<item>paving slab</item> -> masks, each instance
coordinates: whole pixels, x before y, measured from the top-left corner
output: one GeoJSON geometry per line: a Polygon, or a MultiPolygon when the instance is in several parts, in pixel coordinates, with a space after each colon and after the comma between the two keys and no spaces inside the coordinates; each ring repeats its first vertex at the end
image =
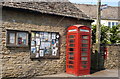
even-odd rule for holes
{"type": "Polygon", "coordinates": [[[107,70],[102,70],[89,75],[77,76],[71,74],[63,73],[62,73],[51,75],[37,76],[38,77],[118,77],[118,69],[105,69],[107,70]]]}

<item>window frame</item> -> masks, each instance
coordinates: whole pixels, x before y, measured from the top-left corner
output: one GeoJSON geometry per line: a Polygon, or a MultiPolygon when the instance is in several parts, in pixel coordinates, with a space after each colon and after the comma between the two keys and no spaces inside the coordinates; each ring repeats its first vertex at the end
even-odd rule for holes
{"type": "Polygon", "coordinates": [[[29,45],[29,38],[28,40],[29,36],[29,32],[27,31],[14,30],[7,30],[6,35],[6,46],[9,47],[29,47],[28,43],[29,45]],[[18,33],[26,33],[26,44],[24,45],[25,44],[20,45],[16,42],[18,42],[18,33]],[[14,36],[15,42],[16,43],[12,44],[10,42],[10,33],[15,33],[15,38],[14,36]]]}

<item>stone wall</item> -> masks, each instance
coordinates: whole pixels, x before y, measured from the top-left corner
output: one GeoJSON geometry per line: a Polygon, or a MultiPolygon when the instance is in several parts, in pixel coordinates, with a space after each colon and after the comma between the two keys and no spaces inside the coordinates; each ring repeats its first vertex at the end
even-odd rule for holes
{"type": "Polygon", "coordinates": [[[3,53],[1,54],[3,54],[2,58],[3,62],[3,71],[2,76],[5,77],[28,77],[42,75],[53,74],[58,73],[65,72],[65,54],[66,36],[66,30],[68,26],[76,24],[82,24],[90,26],[90,22],[88,22],[84,20],[78,20],[76,19],[59,16],[55,16],[46,14],[43,14],[35,12],[24,11],[13,9],[4,9],[3,12],[3,25],[5,29],[19,30],[26,31],[40,31],[55,32],[59,32],[60,36],[60,58],[58,59],[49,59],[31,60],[30,57],[30,52],[29,48],[24,48],[10,47],[6,47],[6,30],[2,32],[3,38],[2,37],[3,50],[2,48],[3,53]]]}
{"type": "Polygon", "coordinates": [[[108,56],[106,60],[105,61],[105,68],[112,69],[118,68],[119,67],[119,63],[120,49],[120,45],[116,46],[112,45],[113,46],[107,46],[108,50],[108,56]]]}
{"type": "Polygon", "coordinates": [[[2,22],[2,7],[0,5],[0,79],[2,76],[2,46],[3,48],[2,41],[2,33],[3,29],[2,22]]]}
{"type": "Polygon", "coordinates": [[[115,69],[119,67],[119,63],[120,49],[120,45],[115,46],[115,45],[107,46],[103,46],[101,47],[106,47],[107,49],[107,56],[105,59],[104,54],[105,56],[104,48],[101,48],[101,53],[97,54],[99,53],[95,52],[95,48],[93,44],[93,46],[91,56],[91,70],[96,71],[96,70],[109,69],[115,69]]]}

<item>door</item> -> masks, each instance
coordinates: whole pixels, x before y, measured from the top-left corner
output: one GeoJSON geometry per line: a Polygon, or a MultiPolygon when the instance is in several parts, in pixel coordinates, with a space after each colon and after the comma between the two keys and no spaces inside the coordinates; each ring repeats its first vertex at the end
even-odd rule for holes
{"type": "Polygon", "coordinates": [[[80,33],[80,71],[83,70],[81,71],[85,71],[80,74],[85,74],[86,72],[86,70],[90,69],[90,34],[88,33],[80,33]]]}
{"type": "Polygon", "coordinates": [[[75,45],[76,41],[75,37],[76,39],[76,34],[74,33],[71,34],[68,34],[67,37],[67,47],[66,52],[67,50],[66,55],[66,72],[69,73],[74,73],[75,71],[74,72],[75,68],[75,57],[76,47],[75,49],[76,45],[76,43],[75,45]]]}

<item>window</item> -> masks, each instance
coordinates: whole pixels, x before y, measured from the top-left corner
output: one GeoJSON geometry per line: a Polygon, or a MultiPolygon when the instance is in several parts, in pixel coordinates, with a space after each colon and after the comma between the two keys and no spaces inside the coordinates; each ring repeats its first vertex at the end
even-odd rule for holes
{"type": "Polygon", "coordinates": [[[112,27],[113,26],[118,25],[118,22],[108,22],[108,25],[111,29],[112,27]]]}
{"type": "Polygon", "coordinates": [[[112,26],[116,25],[115,24],[115,22],[112,22],[112,26]]]}
{"type": "Polygon", "coordinates": [[[22,46],[20,47],[28,46],[28,32],[22,31],[16,31],[8,30],[7,33],[7,46],[19,46],[17,47],[22,46]]]}
{"type": "Polygon", "coordinates": [[[118,25],[118,22],[116,22],[116,25],[118,25]]]}
{"type": "Polygon", "coordinates": [[[32,58],[58,58],[59,56],[59,33],[55,32],[31,32],[31,54],[32,58]]]}
{"type": "Polygon", "coordinates": [[[111,22],[108,22],[108,26],[111,27],[111,22]]]}

